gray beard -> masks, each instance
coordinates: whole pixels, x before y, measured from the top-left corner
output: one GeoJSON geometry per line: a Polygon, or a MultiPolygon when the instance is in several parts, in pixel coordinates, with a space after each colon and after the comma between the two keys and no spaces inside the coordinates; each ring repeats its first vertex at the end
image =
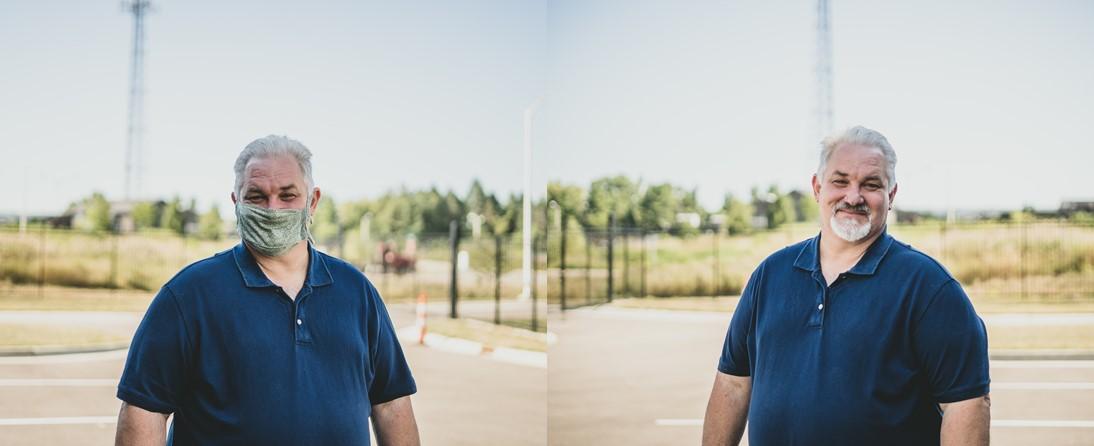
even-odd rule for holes
{"type": "Polygon", "coordinates": [[[867,214],[867,221],[860,224],[851,219],[840,219],[833,215],[830,219],[829,223],[833,233],[845,241],[853,243],[863,239],[868,235],[872,224],[872,215],[867,214]]]}

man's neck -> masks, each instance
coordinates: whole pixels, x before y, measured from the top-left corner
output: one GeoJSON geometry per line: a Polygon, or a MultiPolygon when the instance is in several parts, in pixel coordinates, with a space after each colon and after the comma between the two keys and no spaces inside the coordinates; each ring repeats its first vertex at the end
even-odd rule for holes
{"type": "Polygon", "coordinates": [[[259,266],[268,274],[281,277],[295,274],[306,273],[308,265],[309,257],[308,243],[305,241],[301,241],[283,255],[275,257],[266,256],[252,249],[244,243],[245,247],[251,252],[259,266]]]}
{"type": "Polygon", "coordinates": [[[884,231],[884,229],[878,231],[874,234],[855,242],[849,242],[837,236],[830,230],[822,229],[821,234],[819,247],[820,253],[820,260],[822,264],[830,262],[841,263],[845,263],[851,261],[856,261],[864,255],[866,251],[872,244],[884,231]]]}

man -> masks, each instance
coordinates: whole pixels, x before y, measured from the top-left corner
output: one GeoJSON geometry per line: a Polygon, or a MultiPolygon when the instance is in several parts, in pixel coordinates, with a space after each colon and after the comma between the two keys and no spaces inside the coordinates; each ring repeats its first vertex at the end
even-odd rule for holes
{"type": "Polygon", "coordinates": [[[812,187],[822,215],[820,235],[780,250],[763,261],[750,278],[735,311],[727,335],[706,414],[703,433],[703,445],[738,444],[747,420],[750,445],[987,445],[990,415],[989,384],[986,331],[959,283],[935,260],[886,234],[886,218],[896,194],[895,153],[886,138],[874,130],[856,126],[826,139],[812,187]]]}
{"type": "Polygon", "coordinates": [[[369,444],[369,416],[380,445],[418,445],[419,438],[409,396],[417,391],[384,305],[372,284],[350,264],[317,251],[309,242],[308,223],[322,194],[312,181],[311,152],[294,139],[273,135],[251,142],[236,159],[233,199],[242,244],[189,266],[165,284],[151,304],[133,339],[117,395],[123,402],[118,423],[116,445],[172,444],[231,445],[253,444],[272,445],[369,444]],[[169,414],[174,414],[170,435],[164,432],[169,414]]]}

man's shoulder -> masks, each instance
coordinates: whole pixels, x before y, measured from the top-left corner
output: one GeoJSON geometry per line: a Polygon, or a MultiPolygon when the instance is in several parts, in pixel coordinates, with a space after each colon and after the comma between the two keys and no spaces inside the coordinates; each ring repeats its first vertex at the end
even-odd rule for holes
{"type": "Polygon", "coordinates": [[[315,251],[327,269],[333,281],[339,286],[350,284],[359,285],[367,287],[371,287],[371,283],[362,271],[358,267],[347,261],[317,249],[315,251]]]}
{"type": "Polygon", "coordinates": [[[226,273],[236,273],[238,276],[238,271],[233,254],[233,249],[229,248],[206,258],[193,262],[182,269],[166,283],[166,286],[173,287],[184,287],[191,286],[198,283],[203,283],[209,280],[222,280],[226,273]]]}
{"type": "Polygon", "coordinates": [[[900,240],[893,238],[893,242],[886,255],[887,261],[904,275],[914,272],[933,278],[937,280],[947,281],[955,278],[953,276],[943,264],[931,256],[900,240]]]}
{"type": "Polygon", "coordinates": [[[799,256],[803,255],[803,251],[807,250],[816,240],[815,238],[809,238],[784,247],[774,252],[764,259],[760,264],[760,268],[783,268],[792,267],[798,260],[799,256]]]}

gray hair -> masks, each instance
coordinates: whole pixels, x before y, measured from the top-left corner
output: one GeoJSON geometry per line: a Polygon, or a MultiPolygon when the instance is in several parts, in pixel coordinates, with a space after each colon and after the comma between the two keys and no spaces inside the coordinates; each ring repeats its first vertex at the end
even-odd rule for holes
{"type": "Polygon", "coordinates": [[[824,172],[828,161],[836,148],[843,144],[848,143],[874,147],[881,151],[886,161],[885,171],[887,182],[887,191],[891,192],[896,183],[895,167],[897,160],[896,154],[886,137],[879,132],[862,126],[854,126],[828,136],[822,142],[822,149],[817,174],[818,179],[823,179],[824,172]]]}
{"type": "Polygon", "coordinates": [[[307,194],[309,194],[314,186],[314,181],[312,176],[311,153],[302,143],[286,136],[270,135],[249,143],[239,155],[234,165],[235,177],[235,192],[241,195],[244,179],[245,169],[250,160],[254,158],[262,158],[277,155],[289,155],[295,158],[307,183],[307,194]]]}

